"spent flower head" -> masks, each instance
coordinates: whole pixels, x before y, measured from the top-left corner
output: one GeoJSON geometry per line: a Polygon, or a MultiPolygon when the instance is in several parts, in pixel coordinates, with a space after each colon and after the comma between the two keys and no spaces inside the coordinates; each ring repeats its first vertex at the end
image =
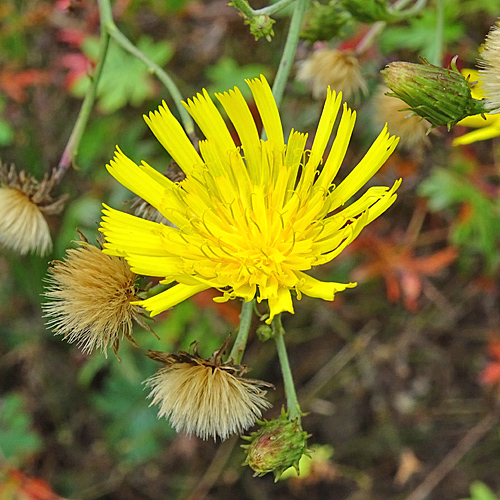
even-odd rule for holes
{"type": "Polygon", "coordinates": [[[395,202],[399,180],[391,187],[372,187],[348,206],[344,206],[379,169],[395,148],[398,140],[384,129],[359,164],[337,186],[333,182],[344,158],[353,129],[356,115],[345,105],[335,139],[325,162],[324,155],[341,103],[341,96],[329,90],[312,148],[306,151],[307,134],[292,131],[286,145],[277,107],[267,80],[262,78],[247,81],[251,89],[267,135],[267,140],[261,140],[252,114],[238,88],[217,96],[239,135],[241,147],[236,145],[222,117],[206,91],[184,104],[207,139],[199,142],[200,154],[165,104],[145,118],[153,132],[187,176],[176,184],[144,162],[139,166],[118,149],[107,169],[118,181],[159,210],[175,227],[170,227],[130,215],[104,206],[101,230],[105,235],[104,253],[124,257],[137,274],[164,277],[164,284],[178,283],[165,291],[142,302],[142,306],[155,315],[208,288],[216,288],[223,294],[214,300],[221,302],[240,297],[247,302],[256,297],[258,301],[267,300],[270,308],[269,324],[280,311],[293,312],[291,290],[301,299],[302,294],[333,301],[335,293],[356,285],[320,281],[303,272],[334,259],[372,221],[395,202]]]}
{"type": "Polygon", "coordinates": [[[350,51],[344,51],[326,48],[312,52],[309,57],[300,63],[297,74],[297,79],[308,84],[315,99],[324,99],[325,89],[329,86],[337,92],[342,92],[344,98],[349,99],[360,94],[366,93],[367,89],[367,85],[361,71],[361,66],[356,56],[350,51]]]}
{"type": "Polygon", "coordinates": [[[388,94],[404,101],[408,106],[408,110],[430,122],[433,127],[446,125],[449,130],[465,117],[486,112],[482,101],[474,99],[471,94],[472,83],[457,70],[454,59],[451,68],[447,69],[432,65],[422,57],[423,64],[417,64],[398,61],[391,63],[381,72],[387,85],[392,92],[388,94]]]}
{"type": "Polygon", "coordinates": [[[485,100],[485,108],[496,113],[500,113],[500,27],[498,21],[491,29],[487,36],[483,46],[483,50],[480,54],[479,64],[481,68],[480,71],[485,100]]]}
{"type": "Polygon", "coordinates": [[[53,261],[48,276],[45,296],[49,301],[42,304],[48,327],[52,329],[56,335],[63,335],[69,343],[76,342],[83,352],[90,353],[95,349],[100,349],[105,353],[110,344],[116,356],[120,341],[124,337],[133,344],[137,345],[132,337],[133,319],[148,331],[152,331],[142,318],[143,310],[139,305],[133,304],[137,299],[135,286],[136,276],[123,258],[103,254],[102,249],[88,243],[84,236],[80,235],[83,240],[78,242],[79,246],[74,249],[67,249],[65,261],[53,261]]]}
{"type": "Polygon", "coordinates": [[[164,364],[162,369],[145,382],[153,389],[148,397],[152,398],[152,404],[159,405],[159,417],[167,417],[177,432],[185,431],[188,435],[195,434],[203,439],[219,437],[223,440],[233,434],[242,432],[252,425],[271,404],[265,398],[266,391],[262,389],[274,386],[262,381],[241,377],[248,370],[245,366],[222,362],[222,355],[227,345],[227,340],[220,349],[215,351],[210,359],[206,360],[199,356],[196,344],[192,354],[182,351],[177,354],[170,354],[158,351],[149,351],[148,357],[164,364]]]}
{"type": "Polygon", "coordinates": [[[18,173],[13,165],[9,169],[4,165],[0,164],[0,245],[22,255],[32,252],[44,256],[52,250],[52,241],[45,215],[52,215],[61,212],[68,197],[64,195],[54,200],[50,194],[56,183],[54,175],[46,175],[41,182],[22,171],[18,173]]]}

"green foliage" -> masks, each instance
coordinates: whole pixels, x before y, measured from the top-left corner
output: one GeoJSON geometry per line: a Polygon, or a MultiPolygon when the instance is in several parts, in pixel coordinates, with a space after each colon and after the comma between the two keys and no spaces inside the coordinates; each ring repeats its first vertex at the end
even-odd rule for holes
{"type": "MultiPolygon", "coordinates": [[[[13,142],[14,136],[14,132],[12,128],[7,121],[0,117],[0,147],[9,145],[13,142]]],[[[4,97],[0,93],[0,113],[2,113],[4,109],[5,105],[5,101],[4,97]]]]}
{"type": "Polygon", "coordinates": [[[478,253],[485,259],[488,271],[492,272],[499,265],[498,245],[500,241],[500,208],[498,201],[489,197],[478,189],[464,172],[452,171],[442,168],[436,168],[428,179],[422,182],[419,188],[419,194],[428,197],[430,210],[438,212],[460,205],[467,207],[466,216],[458,217],[451,229],[451,241],[465,252],[478,253]]]}
{"type": "Polygon", "coordinates": [[[9,393],[0,398],[0,456],[6,459],[12,464],[21,465],[26,458],[30,455],[37,452],[42,447],[42,442],[39,436],[32,430],[32,420],[25,408],[25,400],[20,394],[9,393]]]}
{"type": "MultiPolygon", "coordinates": [[[[380,48],[385,53],[407,49],[414,51],[419,55],[433,62],[435,53],[437,17],[436,9],[427,9],[422,12],[421,17],[413,17],[408,20],[408,26],[390,26],[382,32],[380,39],[380,48]]],[[[445,44],[450,44],[455,42],[464,35],[465,29],[463,25],[458,21],[459,10],[455,5],[448,2],[445,9],[445,15],[443,37],[445,44]]]]}
{"type": "MultiPolygon", "coordinates": [[[[103,416],[106,423],[104,429],[107,445],[114,456],[118,456],[122,462],[136,464],[145,462],[157,455],[161,449],[171,438],[175,434],[166,420],[157,418],[157,412],[155,408],[149,407],[146,399],[147,393],[142,382],[151,375],[154,369],[159,367],[154,365],[140,352],[128,345],[123,345],[120,351],[122,362],[110,357],[107,362],[109,366],[109,375],[106,379],[103,390],[91,395],[92,405],[103,416]]],[[[104,356],[96,352],[94,356],[102,358],[98,361],[91,360],[93,370],[103,364],[104,356]]],[[[92,369],[85,374],[80,374],[79,380],[85,383],[89,382],[92,369]]]]}
{"type": "Polygon", "coordinates": [[[300,35],[301,38],[312,43],[319,41],[328,41],[336,37],[342,38],[348,36],[353,31],[354,22],[351,14],[344,8],[339,0],[331,0],[326,4],[315,1],[311,4],[311,8],[306,14],[300,35]]]}
{"type": "Polygon", "coordinates": [[[390,21],[394,19],[388,9],[389,6],[386,0],[342,0],[342,4],[345,9],[351,13],[356,20],[366,23],[373,23],[379,21],[390,21]]]}
{"type": "Polygon", "coordinates": [[[499,499],[490,488],[483,483],[484,482],[476,481],[471,484],[470,489],[470,498],[461,500],[499,500],[499,499]]]}
{"type": "MultiPolygon", "coordinates": [[[[109,50],[98,90],[98,104],[101,110],[106,113],[111,113],[121,108],[127,104],[138,106],[153,95],[154,87],[153,82],[147,66],[141,61],[128,53],[111,41],[109,50]]],[[[138,49],[148,56],[152,61],[161,66],[167,63],[172,56],[173,50],[170,44],[164,41],[155,43],[151,37],[143,35],[137,42],[138,49]]],[[[93,61],[97,61],[99,50],[99,40],[94,37],[90,37],[85,40],[82,49],[86,56],[93,61]]],[[[89,84],[88,76],[84,76],[77,81],[72,89],[75,96],[83,97],[89,84]]]]}
{"type": "Polygon", "coordinates": [[[243,80],[258,77],[262,74],[268,78],[270,73],[267,67],[260,64],[252,64],[240,66],[231,58],[225,57],[220,59],[216,64],[207,68],[206,72],[208,77],[212,83],[207,89],[211,95],[216,92],[222,92],[231,89],[235,86],[239,88],[246,99],[251,99],[251,92],[243,80]]]}

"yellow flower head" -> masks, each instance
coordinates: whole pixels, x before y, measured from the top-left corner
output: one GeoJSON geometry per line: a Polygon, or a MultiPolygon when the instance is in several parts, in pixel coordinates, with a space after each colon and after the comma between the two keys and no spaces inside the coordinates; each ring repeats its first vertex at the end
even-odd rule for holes
{"type": "Polygon", "coordinates": [[[262,78],[247,81],[264,125],[267,139],[261,140],[253,117],[239,89],[216,95],[236,130],[241,142],[241,148],[236,146],[221,115],[205,90],[184,105],[207,138],[199,143],[199,154],[165,104],[145,118],[152,131],[187,176],[176,184],[143,162],[139,167],[118,149],[107,169],[118,181],[159,210],[175,227],[144,220],[104,206],[101,230],[105,236],[105,253],[123,256],[136,274],[165,277],[164,284],[178,282],[175,286],[140,303],[154,316],[201,291],[213,287],[223,292],[220,302],[235,298],[268,300],[271,318],[283,311],[293,312],[291,289],[300,300],[302,294],[333,301],[335,293],[356,285],[317,281],[305,273],[313,267],[331,261],[371,222],[394,202],[399,180],[391,187],[371,187],[357,200],[344,209],[344,204],[375,174],[395,148],[398,140],[384,129],[364,157],[337,187],[332,182],[342,163],[355,122],[355,114],[346,105],[330,153],[323,164],[323,158],[341,102],[341,96],[328,89],[326,101],[311,151],[305,151],[307,135],[292,130],[286,145],[277,107],[267,81],[262,78]]]}

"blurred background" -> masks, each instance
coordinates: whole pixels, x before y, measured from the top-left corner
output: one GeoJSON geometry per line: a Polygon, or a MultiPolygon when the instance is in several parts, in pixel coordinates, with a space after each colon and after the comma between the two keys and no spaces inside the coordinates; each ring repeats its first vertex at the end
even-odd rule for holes
{"type": "MultiPolygon", "coordinates": [[[[148,403],[142,382],[159,368],[144,355],[148,348],[173,352],[200,341],[200,353],[207,358],[238,325],[239,302],[216,305],[209,290],[157,317],[152,325],[160,340],[138,327],[135,336],[140,348],[124,342],[120,350],[121,361],[97,352],[89,357],[45,328],[41,310],[48,261],[62,258],[79,231],[95,242],[102,201],[118,209],[133,196],[104,170],[117,145],[135,161],[146,161],[163,173],[170,159],[141,118],[164,100],[175,109],[166,91],[147,67],[112,43],[95,105],[78,151],[76,165],[57,188],[56,194],[70,194],[63,214],[48,219],[55,248],[49,257],[20,256],[6,249],[0,250],[0,500],[169,500],[222,499],[451,500],[455,499],[494,500],[500,497],[500,425],[498,417],[500,370],[499,251],[500,235],[499,138],[454,147],[452,141],[471,129],[435,129],[429,136],[409,134],[372,182],[377,185],[391,185],[395,178],[404,178],[397,202],[332,263],[311,273],[323,280],[359,282],[357,287],[340,293],[332,304],[304,297],[283,320],[293,373],[314,455],[303,465],[301,477],[288,477],[275,483],[272,475],[253,479],[238,438],[216,443],[176,434],[148,403]]],[[[57,166],[76,119],[98,51],[99,11],[94,0],[7,0],[0,3],[0,159],[40,179],[57,166]]],[[[205,87],[210,93],[238,86],[250,98],[244,79],[262,74],[273,81],[289,26],[289,8],[275,15],[274,38],[255,40],[239,13],[224,0],[115,0],[112,11],[117,25],[142,51],[171,74],[185,99],[205,87]]],[[[432,57],[438,20],[437,5],[431,1],[416,15],[387,23],[358,58],[365,88],[347,100],[358,114],[354,135],[340,174],[343,178],[364,154],[379,132],[389,106],[377,102],[381,68],[395,60],[418,62],[418,56],[432,57]]],[[[297,69],[332,37],[330,46],[342,51],[354,50],[373,25],[352,19],[334,33],[320,34],[316,21],[308,19],[281,107],[284,129],[307,132],[312,140],[323,102],[313,98],[308,82],[296,80],[297,69]]],[[[500,12],[496,0],[445,0],[443,66],[458,54],[459,68],[474,68],[480,46],[500,12]]],[[[251,376],[275,384],[269,396],[274,405],[264,417],[277,417],[285,400],[277,357],[273,342],[261,343],[255,336],[256,321],[243,362],[252,368],[251,376]]],[[[333,9],[350,2],[317,3],[333,9]]]]}

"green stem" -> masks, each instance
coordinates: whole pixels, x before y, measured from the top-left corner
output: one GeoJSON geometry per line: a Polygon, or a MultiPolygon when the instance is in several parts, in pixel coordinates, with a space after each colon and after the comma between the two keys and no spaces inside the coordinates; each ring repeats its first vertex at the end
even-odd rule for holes
{"type": "Polygon", "coordinates": [[[248,18],[252,18],[259,15],[266,15],[270,16],[278,12],[292,3],[297,0],[280,0],[275,3],[263,8],[255,10],[250,7],[246,0],[234,0],[230,3],[241,12],[248,18]]]}
{"type": "Polygon", "coordinates": [[[309,0],[296,0],[295,8],[293,13],[287,38],[279,66],[273,86],[273,93],[277,106],[279,107],[283,96],[285,87],[292,67],[299,39],[300,30],[303,18],[309,4],[309,0]]]}
{"type": "Polygon", "coordinates": [[[194,126],[192,118],[182,104],[183,99],[181,94],[174,82],[164,70],[148,57],[133,44],[127,38],[117,27],[112,18],[112,14],[109,0],[98,0],[101,14],[102,25],[116,43],[128,52],[139,59],[147,66],[150,73],[155,74],[158,79],[163,83],[172,97],[178,110],[186,132],[191,137],[194,133],[194,126]]]}
{"type": "Polygon", "coordinates": [[[245,350],[253,314],[253,310],[255,302],[255,299],[248,302],[243,302],[240,317],[240,323],[238,329],[237,335],[228,359],[235,364],[239,364],[240,363],[245,350]]]}
{"type": "Polygon", "coordinates": [[[444,0],[437,0],[437,19],[433,50],[429,58],[429,62],[437,66],[441,66],[442,61],[443,47],[443,41],[444,37],[443,33],[444,29],[444,0]]]}
{"type": "Polygon", "coordinates": [[[272,321],[273,334],[275,341],[283,377],[287,403],[288,416],[289,420],[298,420],[300,424],[301,410],[298,401],[289,362],[284,339],[284,334],[285,332],[281,320],[281,315],[277,314],[272,321]]]}
{"type": "Polygon", "coordinates": [[[56,182],[59,183],[71,165],[74,163],[82,137],[90,116],[95,100],[98,86],[104,65],[109,46],[110,36],[104,28],[101,22],[101,32],[100,45],[97,64],[91,79],[90,85],[86,93],[78,116],[57,168],[55,176],[56,182]]]}

